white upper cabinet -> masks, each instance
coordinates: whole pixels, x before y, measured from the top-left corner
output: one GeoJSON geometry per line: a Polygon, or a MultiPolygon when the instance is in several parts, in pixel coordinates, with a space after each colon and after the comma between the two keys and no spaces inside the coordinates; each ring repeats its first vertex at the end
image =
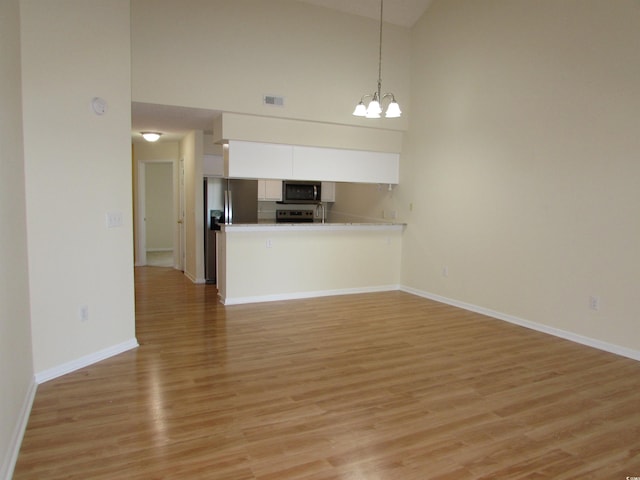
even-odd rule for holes
{"type": "Polygon", "coordinates": [[[271,144],[265,143],[238,141],[229,141],[228,147],[225,151],[225,176],[232,178],[282,179],[290,178],[292,173],[293,149],[292,145],[271,144]]]}
{"type": "Polygon", "coordinates": [[[228,148],[225,149],[225,176],[233,178],[283,179],[394,184],[399,183],[399,154],[318,147],[299,146],[240,141],[229,141],[228,148]]]}
{"type": "Polygon", "coordinates": [[[397,184],[399,180],[399,154],[326,148],[299,146],[293,146],[293,178],[348,182],[397,184]]]}

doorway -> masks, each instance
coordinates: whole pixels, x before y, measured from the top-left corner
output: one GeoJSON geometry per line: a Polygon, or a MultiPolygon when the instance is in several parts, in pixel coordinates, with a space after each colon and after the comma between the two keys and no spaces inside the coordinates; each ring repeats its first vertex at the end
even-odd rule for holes
{"type": "Polygon", "coordinates": [[[138,206],[136,262],[137,266],[152,266],[173,267],[181,270],[179,245],[175,245],[179,234],[176,219],[179,208],[176,201],[176,185],[178,181],[178,171],[177,162],[164,160],[165,161],[149,161],[139,162],[137,172],[138,206]]]}

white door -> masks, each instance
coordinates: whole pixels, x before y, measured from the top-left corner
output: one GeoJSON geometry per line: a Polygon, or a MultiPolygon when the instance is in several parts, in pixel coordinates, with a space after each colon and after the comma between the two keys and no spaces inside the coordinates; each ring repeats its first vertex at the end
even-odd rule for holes
{"type": "Polygon", "coordinates": [[[136,224],[137,234],[136,238],[137,240],[135,266],[146,266],[146,229],[145,225],[146,219],[145,217],[146,213],[145,204],[146,206],[146,170],[144,162],[138,162],[137,169],[137,192],[138,196],[137,201],[137,209],[138,215],[136,224]]]}

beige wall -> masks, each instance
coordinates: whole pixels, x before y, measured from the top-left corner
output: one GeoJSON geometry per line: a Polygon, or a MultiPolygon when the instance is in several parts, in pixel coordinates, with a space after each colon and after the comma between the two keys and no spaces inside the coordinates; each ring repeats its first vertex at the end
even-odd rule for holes
{"type": "Polygon", "coordinates": [[[0,402],[0,478],[10,478],[28,412],[31,397],[35,390],[31,343],[28,280],[27,239],[25,203],[24,162],[21,99],[20,25],[19,0],[3,0],[0,4],[0,103],[0,194],[0,402]]]}
{"type": "Polygon", "coordinates": [[[400,213],[395,199],[396,184],[389,190],[389,185],[383,184],[340,183],[336,184],[336,201],[330,206],[331,212],[331,221],[366,222],[372,221],[377,222],[383,222],[404,221],[399,217],[400,213]],[[397,218],[393,218],[394,211],[397,218]]]}
{"type": "Polygon", "coordinates": [[[409,82],[410,29],[386,24],[384,28],[383,57],[383,90],[394,92],[404,111],[403,118],[371,121],[352,116],[353,109],[363,94],[373,92],[377,84],[379,30],[377,20],[349,15],[291,0],[247,0],[239,1],[209,0],[205,2],[197,0],[132,0],[132,94],[135,101],[214,109],[232,112],[354,125],[363,125],[394,129],[406,129],[410,113],[409,82]],[[285,96],[285,107],[264,106],[262,102],[264,94],[285,96]]]}
{"type": "Polygon", "coordinates": [[[220,144],[214,144],[213,134],[203,134],[203,153],[206,155],[216,155],[223,156],[223,146],[220,144]]]}
{"type": "Polygon", "coordinates": [[[180,142],[180,154],[184,167],[184,197],[185,215],[184,219],[185,237],[185,261],[184,272],[193,282],[200,283],[205,282],[204,275],[204,202],[202,165],[204,152],[203,148],[203,133],[199,131],[192,131],[180,142]]]}
{"type": "Polygon", "coordinates": [[[129,0],[22,0],[21,5],[23,98],[28,244],[34,366],[37,373],[54,370],[75,361],[118,346],[135,344],[133,278],[130,119],[130,69],[129,0]],[[109,106],[104,116],[96,116],[90,109],[90,100],[97,96],[104,98],[109,106]],[[121,212],[123,222],[120,228],[106,228],[106,212],[121,212]],[[79,312],[81,305],[88,306],[89,320],[81,323],[79,312]]]}
{"type": "Polygon", "coordinates": [[[412,32],[412,117],[401,164],[401,185],[395,194],[409,223],[403,247],[403,285],[625,348],[640,351],[638,288],[640,221],[639,207],[640,97],[640,4],[635,0],[502,1],[448,0],[435,2],[412,32]],[[589,295],[600,296],[600,311],[589,310],[589,295]],[[441,273],[448,266],[448,278],[441,273]]]}

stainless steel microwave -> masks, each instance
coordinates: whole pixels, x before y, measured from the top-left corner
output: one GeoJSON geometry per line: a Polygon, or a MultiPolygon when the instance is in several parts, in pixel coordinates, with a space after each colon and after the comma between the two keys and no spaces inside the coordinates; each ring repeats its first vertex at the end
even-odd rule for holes
{"type": "Polygon", "coordinates": [[[313,182],[297,181],[283,180],[283,188],[282,203],[297,204],[313,204],[321,202],[321,182],[313,182]]]}

